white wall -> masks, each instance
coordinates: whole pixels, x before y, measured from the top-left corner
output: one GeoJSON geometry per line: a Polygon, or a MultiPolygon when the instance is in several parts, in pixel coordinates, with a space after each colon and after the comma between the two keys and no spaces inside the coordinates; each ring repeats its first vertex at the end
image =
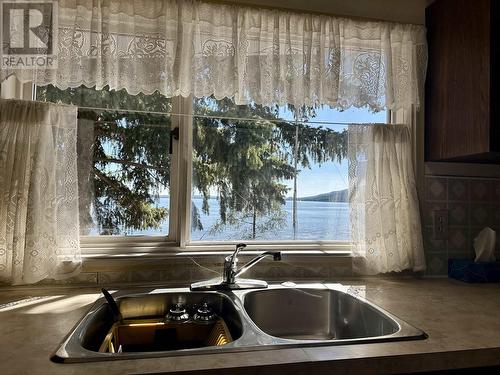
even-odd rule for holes
{"type": "Polygon", "coordinates": [[[384,20],[396,22],[420,24],[425,24],[425,7],[433,0],[276,0],[272,1],[260,0],[228,0],[231,2],[258,5],[269,7],[276,7],[325,13],[335,15],[340,15],[351,16],[384,20]]]}

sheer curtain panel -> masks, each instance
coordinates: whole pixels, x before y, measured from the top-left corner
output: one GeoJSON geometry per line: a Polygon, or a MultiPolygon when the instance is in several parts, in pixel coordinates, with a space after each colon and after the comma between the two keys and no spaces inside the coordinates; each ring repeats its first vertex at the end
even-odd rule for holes
{"type": "Polygon", "coordinates": [[[349,125],[348,133],[349,185],[351,233],[354,256],[354,271],[363,274],[374,274],[401,271],[407,269],[418,271],[425,271],[425,263],[418,200],[412,161],[412,145],[410,129],[408,125],[349,125]]]}
{"type": "Polygon", "coordinates": [[[81,264],[79,240],[77,161],[76,147],[77,129],[77,108],[44,103],[0,99],[0,281],[11,285],[34,283],[46,278],[60,279],[71,276],[79,272],[81,264]]]}
{"type": "Polygon", "coordinates": [[[125,89],[132,94],[158,91],[168,97],[194,95],[198,97],[209,96],[234,98],[236,104],[258,103],[270,106],[291,104],[297,107],[305,106],[327,105],[342,109],[367,106],[375,110],[385,108],[393,110],[420,106],[427,58],[426,51],[425,27],[416,25],[357,20],[326,15],[298,13],[233,4],[186,0],[59,0],[57,47],[58,69],[36,70],[1,70],[0,79],[14,73],[22,81],[32,81],[40,85],[52,84],[63,89],[82,85],[100,88],[108,86],[112,89],[125,89]]]}

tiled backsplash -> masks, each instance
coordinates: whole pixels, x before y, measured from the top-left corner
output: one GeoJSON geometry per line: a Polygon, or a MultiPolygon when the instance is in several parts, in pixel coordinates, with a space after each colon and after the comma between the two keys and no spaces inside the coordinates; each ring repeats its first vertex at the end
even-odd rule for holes
{"type": "MultiPolygon", "coordinates": [[[[72,284],[99,285],[130,285],[148,282],[189,285],[190,283],[216,277],[222,270],[222,257],[216,257],[209,259],[197,259],[196,264],[187,257],[179,259],[165,259],[153,265],[145,263],[132,266],[126,264],[118,265],[114,262],[112,269],[95,269],[91,266],[84,266],[83,272],[72,278],[64,280],[45,280],[39,283],[52,285],[57,284],[63,285],[72,284]]],[[[328,257],[328,259],[313,259],[289,262],[285,259],[280,262],[274,262],[270,260],[263,261],[245,273],[244,277],[262,279],[272,282],[292,281],[330,281],[353,276],[352,272],[351,261],[350,257],[328,257]]]]}
{"type": "Polygon", "coordinates": [[[484,227],[488,226],[497,232],[497,259],[500,254],[500,179],[426,176],[425,181],[425,192],[422,203],[423,211],[424,243],[426,254],[428,275],[447,275],[447,258],[474,258],[473,240],[484,227]],[[433,229],[433,211],[442,209],[448,210],[448,234],[447,239],[438,240],[434,238],[433,229]]]}

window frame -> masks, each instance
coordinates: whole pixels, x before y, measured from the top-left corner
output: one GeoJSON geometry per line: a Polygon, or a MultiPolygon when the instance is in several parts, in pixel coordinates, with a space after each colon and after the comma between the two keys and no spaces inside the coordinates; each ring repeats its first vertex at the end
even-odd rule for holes
{"type": "MultiPolygon", "coordinates": [[[[191,209],[193,132],[193,96],[185,97],[172,97],[171,129],[179,128],[179,139],[173,141],[173,150],[171,160],[170,183],[169,232],[166,236],[118,236],[112,235],[90,236],[80,236],[82,254],[86,257],[132,257],[148,255],[163,255],[167,256],[203,253],[207,254],[212,252],[219,253],[234,249],[235,244],[242,241],[191,241],[191,209]]],[[[248,250],[283,250],[294,254],[351,256],[351,241],[319,240],[277,240],[273,241],[253,240],[247,240],[248,250]]],[[[15,80],[6,83],[14,86],[9,91],[15,93],[11,98],[30,100],[36,100],[36,85],[29,83],[21,84],[15,80]],[[21,91],[18,85],[22,85],[21,91]]],[[[397,114],[387,109],[387,123],[396,123],[397,114]]]]}
{"type": "MultiPolygon", "coordinates": [[[[186,159],[187,152],[192,151],[192,136],[187,130],[192,128],[188,116],[165,114],[170,116],[170,130],[179,129],[179,139],[172,139],[172,150],[170,167],[169,216],[169,229],[167,235],[132,235],[128,236],[116,235],[80,236],[80,243],[83,254],[100,254],[104,252],[111,254],[129,254],[149,252],[164,252],[168,250],[176,251],[180,248],[185,246],[186,228],[189,229],[190,221],[189,211],[191,202],[186,198],[191,196],[189,185],[189,191],[185,190],[186,183],[192,168],[192,163],[186,159]],[[180,151],[185,149],[184,154],[180,151]]],[[[177,114],[189,113],[192,109],[192,104],[180,97],[173,97],[172,102],[172,113],[177,114]]]]}

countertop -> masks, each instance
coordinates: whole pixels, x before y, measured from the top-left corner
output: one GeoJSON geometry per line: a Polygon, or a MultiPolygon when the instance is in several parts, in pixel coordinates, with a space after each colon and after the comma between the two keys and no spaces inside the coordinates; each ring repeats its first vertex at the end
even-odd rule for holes
{"type": "Polygon", "coordinates": [[[351,374],[399,373],[481,366],[500,366],[500,284],[469,284],[447,279],[419,279],[415,278],[389,279],[372,278],[361,280],[335,280],[346,285],[361,285],[366,287],[366,298],[411,324],[425,331],[430,336],[425,340],[322,347],[311,347],[200,355],[134,360],[126,360],[73,364],[55,364],[48,359],[64,338],[100,295],[98,288],[40,287],[0,288],[0,374],[12,374],[74,374],[177,373],[278,374],[320,373],[351,374]]]}

